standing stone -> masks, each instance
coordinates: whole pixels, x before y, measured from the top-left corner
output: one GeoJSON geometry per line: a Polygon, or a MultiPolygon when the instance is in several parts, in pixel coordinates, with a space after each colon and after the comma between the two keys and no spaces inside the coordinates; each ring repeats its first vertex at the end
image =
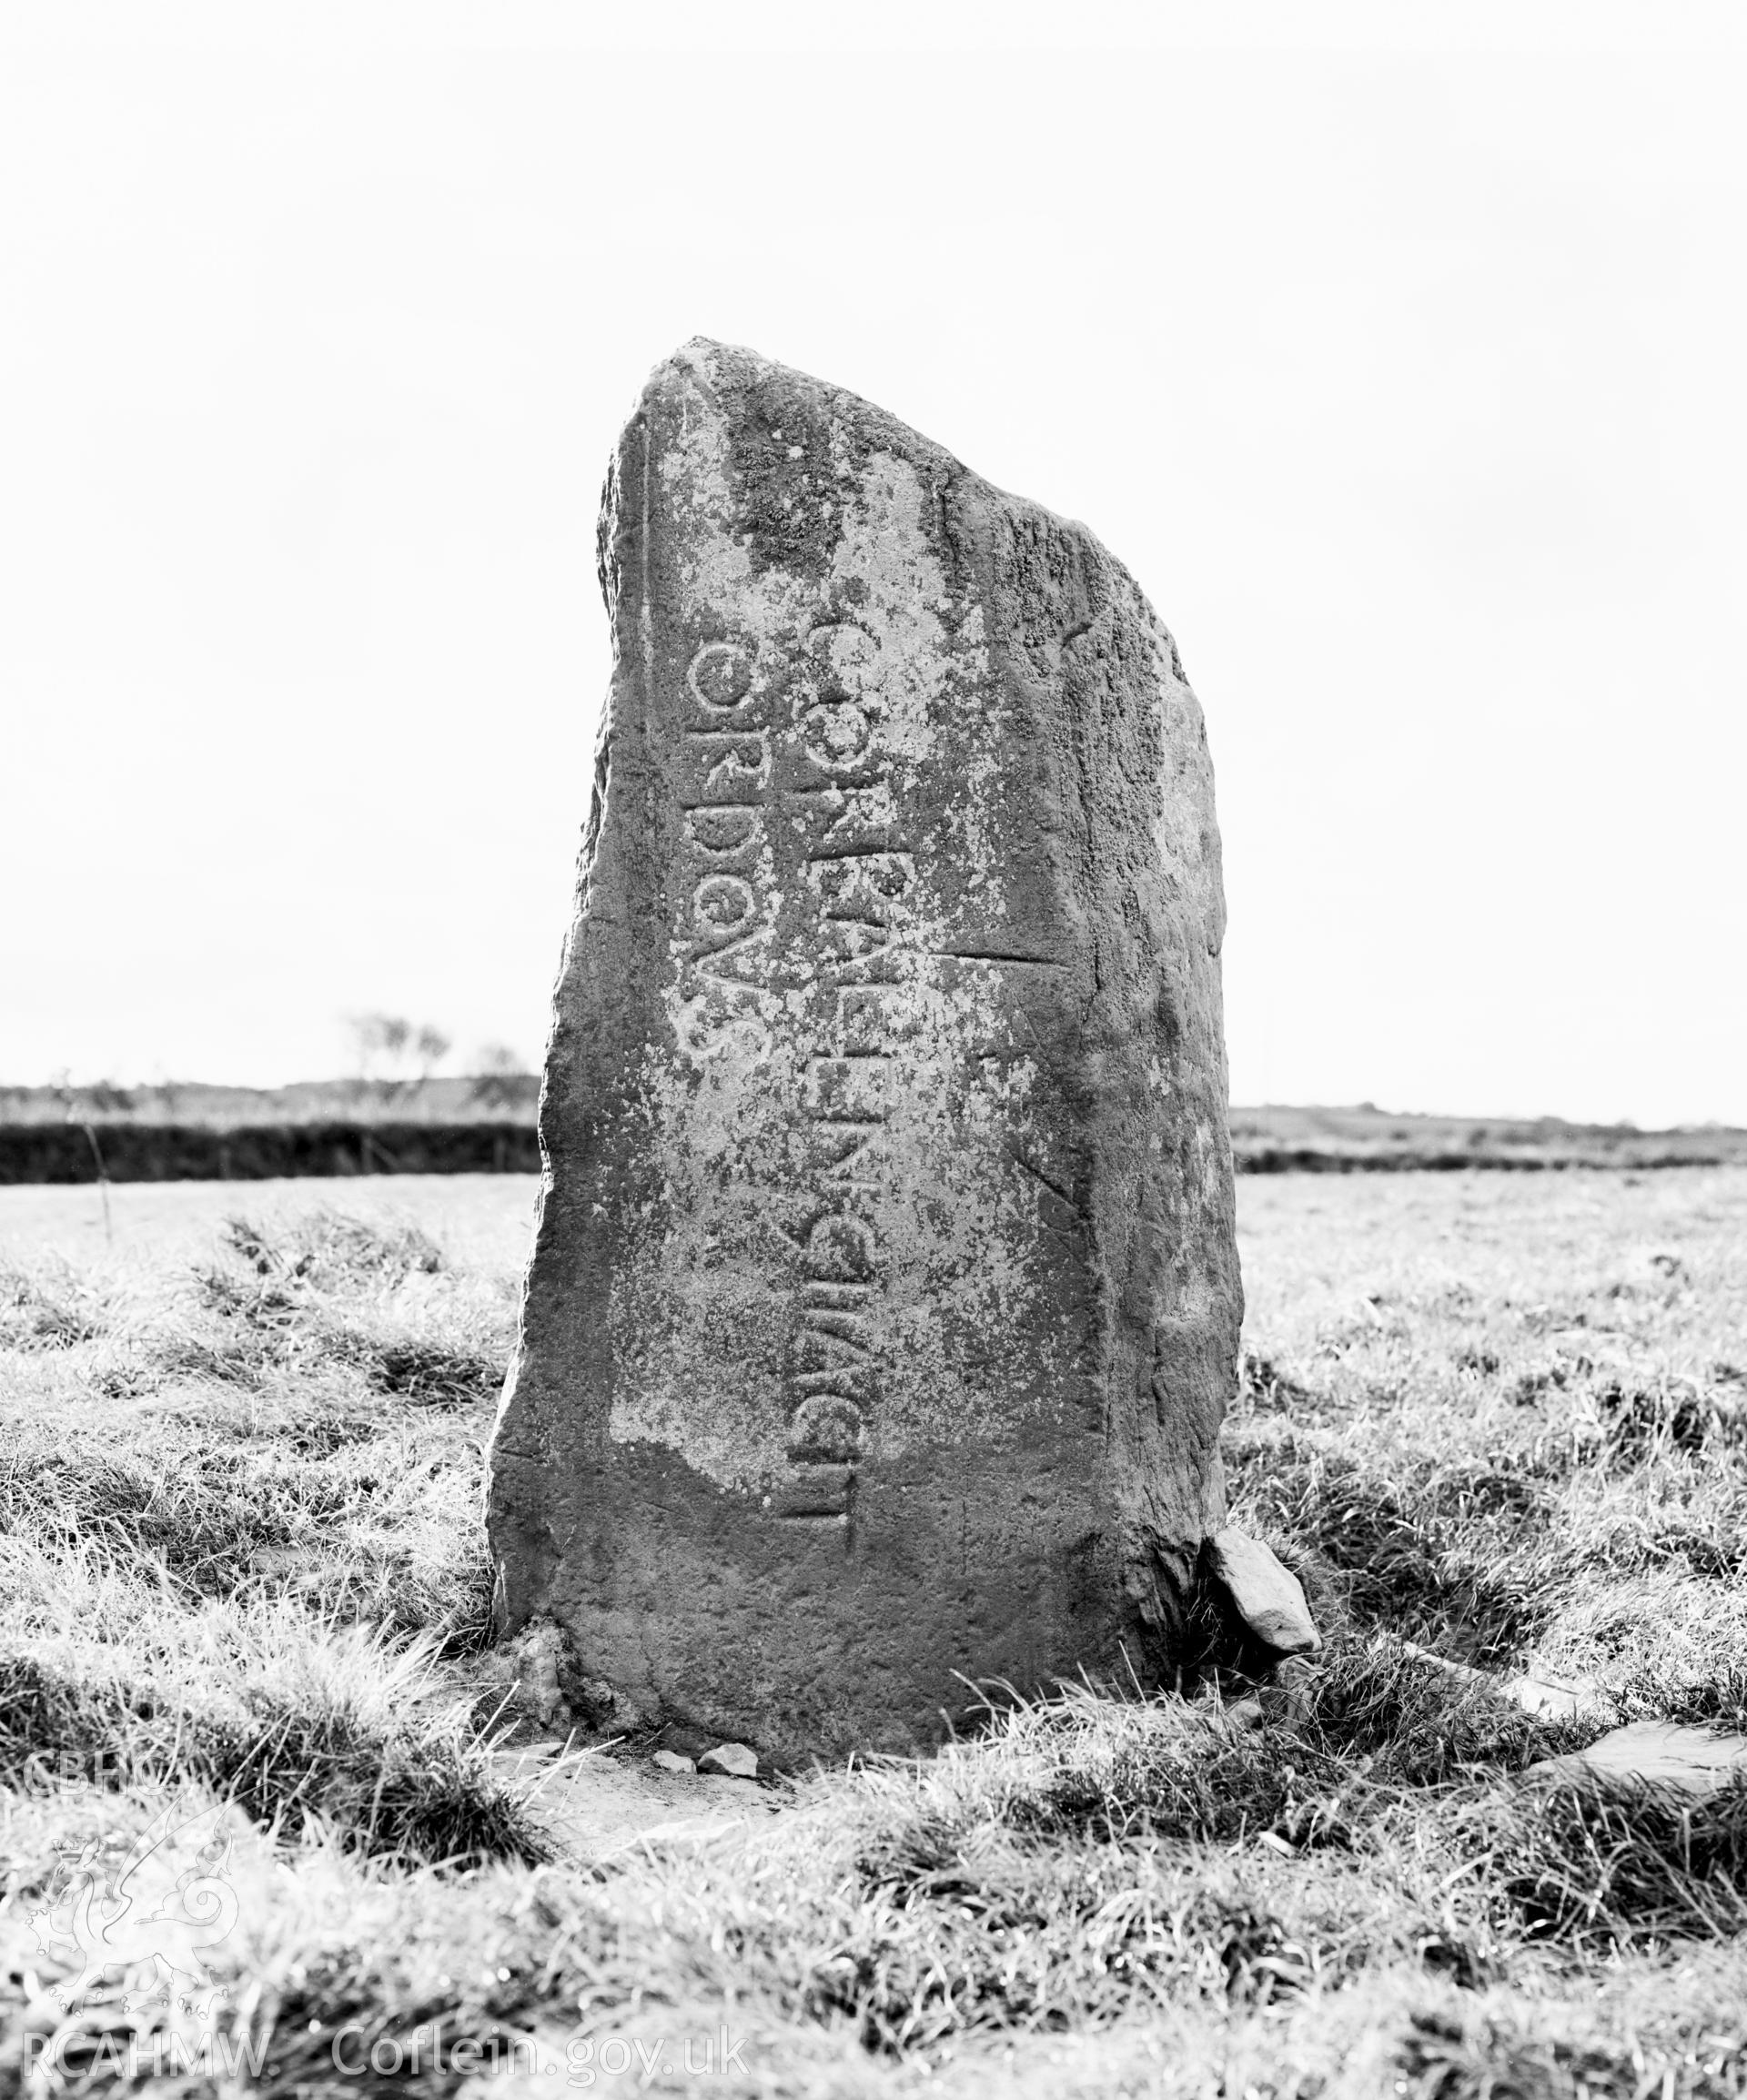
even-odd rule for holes
{"type": "Polygon", "coordinates": [[[1170,639],[1133,580],[1086,530],[996,490],[870,403],[742,350],[697,339],[654,372],[609,469],[599,547],[616,659],[540,1108],[546,1173],[519,1346],[490,1452],[490,1523],[504,1631],[545,1614],[636,1712],[745,1740],[772,1759],[920,1744],[972,1701],[964,1678],[1035,1690],[1067,1673],[1166,1673],[1202,1540],[1222,1515],[1215,1439],[1234,1378],[1239,1310],[1217,956],[1224,918],[1212,780],[1201,715],[1170,639]]]}

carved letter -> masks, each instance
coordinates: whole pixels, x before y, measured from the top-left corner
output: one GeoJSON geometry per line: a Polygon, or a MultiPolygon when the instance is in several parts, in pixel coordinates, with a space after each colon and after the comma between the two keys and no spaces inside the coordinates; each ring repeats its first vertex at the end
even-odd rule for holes
{"type": "Polygon", "coordinates": [[[692,903],[693,918],[699,925],[711,933],[737,933],[753,918],[757,910],[757,896],[751,884],[742,877],[725,873],[715,873],[704,877],[694,889],[692,903]]]}
{"type": "Polygon", "coordinates": [[[763,811],[756,804],[729,803],[699,806],[685,812],[684,825],[686,842],[707,858],[721,859],[733,857],[763,842],[763,811]]]}
{"type": "Polygon", "coordinates": [[[696,702],[712,714],[727,714],[743,706],[750,696],[753,669],[752,651],[746,645],[730,641],[704,643],[694,655],[686,672],[687,686],[696,702]]]}
{"type": "Polygon", "coordinates": [[[845,770],[859,762],[867,751],[873,736],[873,724],[861,707],[846,703],[835,706],[817,705],[808,710],[802,722],[806,755],[827,772],[845,770]]]}
{"type": "MultiPolygon", "coordinates": [[[[702,783],[705,793],[732,787],[737,776],[751,782],[753,788],[760,791],[769,783],[771,763],[768,731],[726,732],[686,731],[687,741],[703,747],[699,755],[706,758],[712,748],[721,750],[722,754],[712,762],[702,783]]],[[[716,799],[723,803],[748,800],[742,795],[718,792],[716,799]]]]}
{"type": "Polygon", "coordinates": [[[862,1220],[839,1213],[817,1219],[808,1234],[803,1252],[814,1277],[825,1280],[854,1282],[868,1280],[874,1272],[878,1244],[873,1228],[862,1220]]]}
{"type": "Polygon", "coordinates": [[[790,1425],[788,1455],[792,1462],[844,1462],[855,1457],[860,1449],[863,1416],[854,1401],[841,1394],[826,1392],[811,1396],[796,1409],[790,1425]]]}

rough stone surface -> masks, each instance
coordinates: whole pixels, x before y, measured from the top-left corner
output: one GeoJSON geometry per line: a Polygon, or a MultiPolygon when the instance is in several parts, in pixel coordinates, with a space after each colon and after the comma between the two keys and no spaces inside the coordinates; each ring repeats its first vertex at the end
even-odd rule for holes
{"type": "Polygon", "coordinates": [[[545,1181],[518,1353],[493,1441],[489,1506],[503,1630],[548,1612],[638,1712],[739,1736],[774,1757],[917,1744],[973,1702],[962,1678],[1036,1688],[1068,1671],[1166,1671],[1202,1540],[1222,1513],[1215,1439],[1233,1378],[1241,1301],[1234,1242],[1218,967],[1224,903],[1202,715],[1169,638],[1132,579],[1085,529],[1001,492],[869,403],[742,351],[697,340],[656,370],[622,436],[603,502],[600,566],[615,632],[615,668],[541,1099],[545,1181]]]}
{"type": "Polygon", "coordinates": [[[757,1775],[759,1764],[757,1753],[748,1745],[738,1742],[727,1742],[716,1746],[705,1753],[698,1762],[698,1769],[702,1772],[720,1773],[741,1778],[752,1778],[757,1775]]]}
{"type": "Polygon", "coordinates": [[[1211,1540],[1211,1560],[1214,1577],[1224,1585],[1237,1611],[1257,1639],[1277,1654],[1288,1656],[1314,1653],[1321,1648],[1321,1639],[1312,1620],[1301,1584],[1267,1545],[1231,1527],[1220,1530],[1211,1540]]]}
{"type": "Polygon", "coordinates": [[[1588,1774],[1701,1795],[1712,1793],[1747,1774],[1747,1739],[1731,1732],[1663,1721],[1648,1721],[1613,1729],[1580,1751],[1529,1767],[1531,1776],[1560,1779],[1580,1778],[1588,1774]]]}

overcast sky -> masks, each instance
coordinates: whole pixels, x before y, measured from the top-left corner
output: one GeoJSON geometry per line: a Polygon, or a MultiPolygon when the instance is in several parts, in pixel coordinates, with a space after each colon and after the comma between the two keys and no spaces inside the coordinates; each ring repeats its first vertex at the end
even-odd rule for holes
{"type": "Polygon", "coordinates": [[[1109,39],[1150,23],[1153,48],[1053,50],[1040,14],[888,9],[855,36],[747,15],[732,53],[670,12],[666,51],[581,49],[587,9],[496,8],[50,9],[6,14],[0,79],[0,1075],[279,1081],[345,1069],[347,1014],[384,1008],[538,1058],[566,918],[610,651],[591,561],[598,486],[617,428],[651,364],[693,333],[742,342],[871,396],[998,482],[1086,521],[1134,570],[1176,635],[1213,741],[1231,914],[1226,974],[1234,1097],[1640,1120],[1747,1119],[1747,880],[1743,879],[1747,543],[1747,59],[1724,15],[1587,7],[1413,11],[1220,6],[1086,18],[1109,39]],[[932,39],[934,49],[865,49],[879,34],[932,39]]]}

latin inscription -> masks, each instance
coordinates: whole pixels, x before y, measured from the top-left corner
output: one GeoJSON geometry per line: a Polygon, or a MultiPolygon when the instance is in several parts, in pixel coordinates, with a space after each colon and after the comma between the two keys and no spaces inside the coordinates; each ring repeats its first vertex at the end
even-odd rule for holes
{"type": "Polygon", "coordinates": [[[878,742],[879,697],[863,683],[878,658],[873,639],[852,626],[825,630],[832,673],[794,703],[803,775],[785,799],[803,836],[810,940],[821,984],[820,1035],[803,1071],[803,1108],[807,1120],[806,1195],[815,1207],[802,1248],[803,1277],[791,1346],[790,1467],[813,1482],[809,1506],[846,1523],[866,1429],[880,1400],[883,1349],[879,1318],[884,1265],[876,1227],[867,1214],[889,1180],[894,1056],[886,1008],[898,979],[896,957],[905,896],[915,882],[914,861],[894,835],[889,775],[878,742]]]}
{"type": "Polygon", "coordinates": [[[772,833],[778,823],[802,841],[802,890],[788,915],[813,964],[809,1002],[813,1044],[802,1061],[803,1210],[786,1232],[801,1270],[788,1350],[787,1471],[769,1499],[774,1515],[847,1524],[856,1469],[881,1393],[883,1254],[870,1211],[889,1180],[894,1030],[890,994],[897,988],[905,901],[917,878],[914,858],[894,834],[890,780],[879,740],[880,700],[867,685],[879,651],[872,637],[854,628],[823,629],[831,670],[800,679],[777,705],[759,686],[756,650],[741,640],[709,641],[695,651],[684,675],[690,710],[682,730],[682,835],[689,906],[681,930],[682,1036],[696,1057],[746,1046],[749,1028],[762,1030],[759,996],[782,988],[774,983],[779,909],[772,833]]]}
{"type": "Polygon", "coordinates": [[[684,676],[690,705],[681,738],[683,864],[690,902],[680,931],[683,958],[682,1036],[692,1055],[709,1057],[758,1040],[756,994],[764,981],[768,954],[775,931],[767,823],[773,754],[768,710],[755,692],[756,651],[740,641],[707,641],[694,652],[684,676]]]}

